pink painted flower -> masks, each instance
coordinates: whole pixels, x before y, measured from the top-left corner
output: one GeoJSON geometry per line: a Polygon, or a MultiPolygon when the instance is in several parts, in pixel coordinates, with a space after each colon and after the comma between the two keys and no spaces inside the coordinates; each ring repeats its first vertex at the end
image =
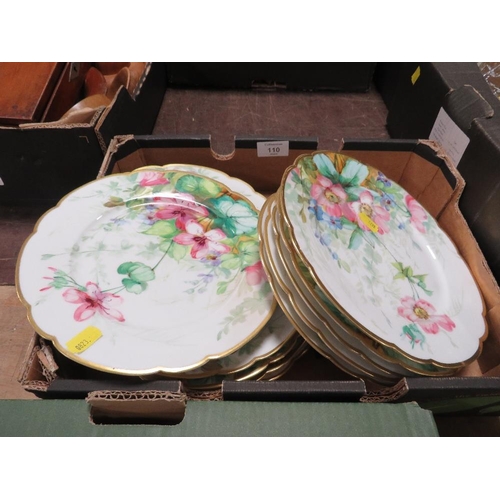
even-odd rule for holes
{"type": "Polygon", "coordinates": [[[381,206],[374,204],[374,199],[372,194],[368,191],[363,191],[359,197],[359,201],[351,202],[350,204],[351,208],[355,215],[359,227],[365,231],[371,231],[372,229],[365,224],[366,220],[365,217],[367,217],[373,221],[378,227],[377,231],[380,235],[389,232],[389,228],[386,223],[390,220],[390,213],[381,206]]]}
{"type": "Polygon", "coordinates": [[[90,282],[86,282],[86,292],[73,288],[66,290],[63,294],[63,298],[70,303],[81,304],[76,310],[73,318],[77,321],[84,321],[92,317],[98,312],[105,317],[114,319],[120,322],[126,321],[121,312],[112,308],[122,303],[123,299],[119,296],[111,293],[102,292],[97,284],[90,282]]]}
{"type": "Polygon", "coordinates": [[[433,334],[438,334],[440,327],[449,332],[451,332],[456,326],[454,322],[446,315],[437,315],[434,306],[423,299],[415,300],[411,297],[407,296],[401,299],[401,305],[397,310],[399,315],[422,327],[425,332],[433,334]]]}
{"type": "Polygon", "coordinates": [[[179,229],[184,230],[187,222],[193,219],[197,219],[208,216],[209,212],[203,205],[195,202],[195,198],[189,194],[183,194],[181,198],[173,198],[162,200],[168,202],[163,206],[154,214],[157,219],[176,219],[176,225],[179,229]]]}
{"type": "Polygon", "coordinates": [[[151,186],[168,184],[170,181],[164,177],[164,173],[157,171],[144,171],[139,174],[139,184],[144,187],[151,186]]]}
{"type": "Polygon", "coordinates": [[[347,204],[348,195],[340,184],[335,184],[329,179],[319,174],[317,175],[316,182],[311,187],[311,195],[326,213],[333,217],[340,218],[343,214],[350,220],[352,216],[348,203],[347,204]]]}
{"type": "Polygon", "coordinates": [[[245,268],[246,275],[246,279],[247,283],[251,286],[255,286],[267,280],[267,276],[266,275],[261,261],[259,261],[253,265],[245,268]]]}
{"type": "Polygon", "coordinates": [[[174,241],[182,245],[193,245],[191,252],[191,256],[196,259],[200,259],[212,253],[216,252],[222,254],[230,252],[231,248],[227,245],[219,242],[226,238],[226,234],[220,229],[215,229],[205,232],[203,226],[194,220],[190,220],[185,225],[185,232],[177,235],[173,238],[174,241]]]}
{"type": "Polygon", "coordinates": [[[406,205],[411,215],[410,223],[414,225],[417,230],[422,233],[425,233],[425,228],[423,224],[428,218],[427,214],[423,208],[412,196],[408,194],[405,198],[406,205]]]}

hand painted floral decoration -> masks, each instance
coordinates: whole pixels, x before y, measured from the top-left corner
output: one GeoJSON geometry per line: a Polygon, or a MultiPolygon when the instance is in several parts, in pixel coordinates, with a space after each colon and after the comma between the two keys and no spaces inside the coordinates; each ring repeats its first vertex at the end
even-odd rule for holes
{"type": "MultiPolygon", "coordinates": [[[[154,238],[159,257],[157,263],[151,266],[135,261],[123,262],[116,270],[121,285],[102,291],[99,284],[90,281],[83,285],[78,283],[63,270],[49,267],[52,276],[45,277],[49,282],[41,291],[65,289],[62,296],[65,301],[78,306],[74,313],[74,319],[80,322],[97,315],[123,323],[125,317],[118,309],[124,299],[120,294],[125,291],[134,294],[140,294],[147,290],[149,282],[156,278],[157,268],[165,258],[178,262],[191,260],[200,264],[198,279],[188,282],[189,288],[183,291],[188,294],[205,292],[209,283],[217,282],[216,294],[226,293],[238,276],[243,274],[249,287],[254,287],[259,297],[264,297],[271,293],[260,261],[257,228],[258,213],[246,200],[228,191],[224,186],[213,180],[183,172],[140,171],[126,177],[130,184],[128,199],[110,196],[104,206],[110,208],[121,206],[130,208],[128,220],[135,219],[139,222],[140,232],[147,238],[154,238]]],[[[128,221],[113,218],[113,226],[117,228],[128,221]]]]}
{"type": "Polygon", "coordinates": [[[297,186],[297,198],[301,208],[299,215],[305,224],[307,217],[307,213],[312,214],[316,227],[314,234],[322,246],[326,248],[337,265],[346,272],[351,273],[351,267],[334,250],[331,244],[334,239],[342,241],[349,250],[356,251],[364,245],[373,247],[380,246],[391,256],[393,266],[397,271],[393,279],[407,280],[412,296],[403,297],[397,312],[411,323],[403,327],[402,336],[407,337],[413,348],[417,345],[424,346],[425,334],[436,334],[443,330],[450,333],[455,327],[455,323],[445,314],[437,314],[433,305],[420,297],[421,291],[430,297],[433,292],[426,287],[426,274],[415,274],[411,266],[406,266],[390,252],[384,243],[384,236],[392,232],[414,229],[423,234],[435,223],[417,201],[398,186],[393,184],[383,173],[342,155],[321,153],[302,158],[299,164],[291,173],[291,193],[297,186]]]}

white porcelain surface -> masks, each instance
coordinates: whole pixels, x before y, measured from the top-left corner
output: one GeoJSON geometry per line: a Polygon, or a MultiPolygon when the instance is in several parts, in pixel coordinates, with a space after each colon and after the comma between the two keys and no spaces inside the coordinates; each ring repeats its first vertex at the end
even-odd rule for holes
{"type": "Polygon", "coordinates": [[[445,367],[457,367],[478,356],[486,331],[482,298],[470,272],[452,242],[420,204],[397,184],[388,179],[380,172],[343,155],[328,153],[300,157],[285,175],[281,201],[283,214],[292,230],[291,237],[300,256],[325,294],[366,333],[375,339],[418,361],[429,362],[445,367]]]}
{"type": "Polygon", "coordinates": [[[212,358],[219,358],[234,352],[258,333],[270,318],[276,305],[260,262],[257,229],[258,209],[242,196],[215,181],[193,173],[176,171],[141,171],[109,176],[81,187],[63,199],[57,207],[44,215],[21,252],[17,276],[18,292],[29,309],[30,319],[39,333],[54,341],[59,350],[72,359],[97,369],[128,374],[144,374],[158,372],[174,373],[196,368],[212,358]],[[78,354],[69,352],[65,344],[90,326],[97,328],[103,335],[87,349],[78,354]]]}
{"type": "MultiPolygon", "coordinates": [[[[275,237],[275,244],[285,270],[288,276],[288,281],[293,287],[294,293],[299,295],[303,298],[306,308],[301,309],[301,313],[311,320],[315,318],[322,338],[326,345],[331,345],[349,357],[365,370],[381,380],[387,382],[391,379],[395,384],[403,376],[410,376],[414,373],[405,370],[397,364],[385,362],[375,363],[373,351],[369,349],[347,330],[345,326],[331,314],[321,308],[318,298],[309,289],[293,262],[293,254],[284,242],[284,236],[275,237]]],[[[279,227],[277,211],[273,209],[274,227],[279,227]]]]}
{"type": "Polygon", "coordinates": [[[283,266],[273,242],[273,231],[270,223],[271,219],[270,206],[271,197],[262,210],[259,225],[260,236],[266,240],[261,243],[261,257],[275,295],[279,303],[299,332],[311,346],[345,372],[358,378],[364,378],[371,376],[365,370],[359,367],[337,349],[333,350],[331,346],[326,345],[320,333],[320,328],[317,323],[302,315],[301,312],[306,306],[302,299],[294,294],[293,285],[289,282],[283,266]]]}
{"type": "MultiPolygon", "coordinates": [[[[273,315],[260,332],[251,340],[235,352],[216,361],[216,373],[225,374],[244,369],[259,360],[272,355],[294,335],[295,329],[278,305],[273,315]]],[[[143,167],[137,170],[156,170],[160,171],[171,170],[190,172],[204,176],[224,184],[232,191],[245,196],[259,211],[265,202],[266,198],[255,190],[247,183],[238,178],[232,177],[218,170],[202,166],[182,164],[169,164],[161,166],[149,166],[143,167]]],[[[200,375],[204,373],[205,365],[190,372],[191,375],[200,375]]],[[[215,362],[210,366],[211,369],[215,366],[215,362]]]]}

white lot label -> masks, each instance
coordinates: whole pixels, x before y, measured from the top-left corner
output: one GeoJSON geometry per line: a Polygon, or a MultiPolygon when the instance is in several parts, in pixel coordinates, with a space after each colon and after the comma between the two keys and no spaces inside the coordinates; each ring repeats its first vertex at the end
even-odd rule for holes
{"type": "Polygon", "coordinates": [[[289,156],[289,141],[272,141],[268,142],[257,142],[257,153],[258,157],[289,156]]]}
{"type": "Polygon", "coordinates": [[[470,141],[466,134],[459,128],[446,112],[443,108],[441,108],[430,134],[429,140],[430,139],[439,143],[445,152],[450,158],[455,166],[457,167],[470,141]]]}

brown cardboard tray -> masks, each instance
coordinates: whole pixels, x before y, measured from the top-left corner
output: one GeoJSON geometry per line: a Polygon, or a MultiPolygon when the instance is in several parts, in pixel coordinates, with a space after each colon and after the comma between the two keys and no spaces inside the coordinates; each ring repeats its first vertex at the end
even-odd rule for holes
{"type": "MultiPolygon", "coordinates": [[[[454,241],[470,268],[482,292],[485,302],[489,334],[480,357],[454,377],[442,378],[415,377],[401,380],[396,386],[388,388],[376,387],[346,375],[313,351],[300,359],[282,380],[274,382],[230,382],[224,384],[221,391],[187,395],[194,399],[226,399],[308,401],[340,401],[389,402],[416,401],[423,407],[444,413],[500,414],[500,290],[479,247],[458,208],[458,202],[464,187],[463,179],[434,142],[413,140],[363,141],[345,140],[343,152],[383,171],[387,176],[400,184],[425,206],[454,241]]],[[[236,138],[234,153],[222,158],[211,151],[209,136],[187,137],[119,136],[112,140],[98,176],[128,171],[147,165],[163,165],[169,163],[189,163],[216,168],[250,183],[260,192],[267,194],[275,192],[280,183],[283,172],[297,156],[316,150],[316,140],[304,138],[289,139],[290,152],[288,157],[257,157],[257,142],[272,140],[268,138],[236,138]]],[[[82,397],[93,389],[102,390],[108,384],[109,388],[140,391],[142,385],[151,381],[108,375],[78,365],[54,350],[50,343],[35,334],[27,354],[20,380],[24,388],[44,397],[82,397]]]]}

